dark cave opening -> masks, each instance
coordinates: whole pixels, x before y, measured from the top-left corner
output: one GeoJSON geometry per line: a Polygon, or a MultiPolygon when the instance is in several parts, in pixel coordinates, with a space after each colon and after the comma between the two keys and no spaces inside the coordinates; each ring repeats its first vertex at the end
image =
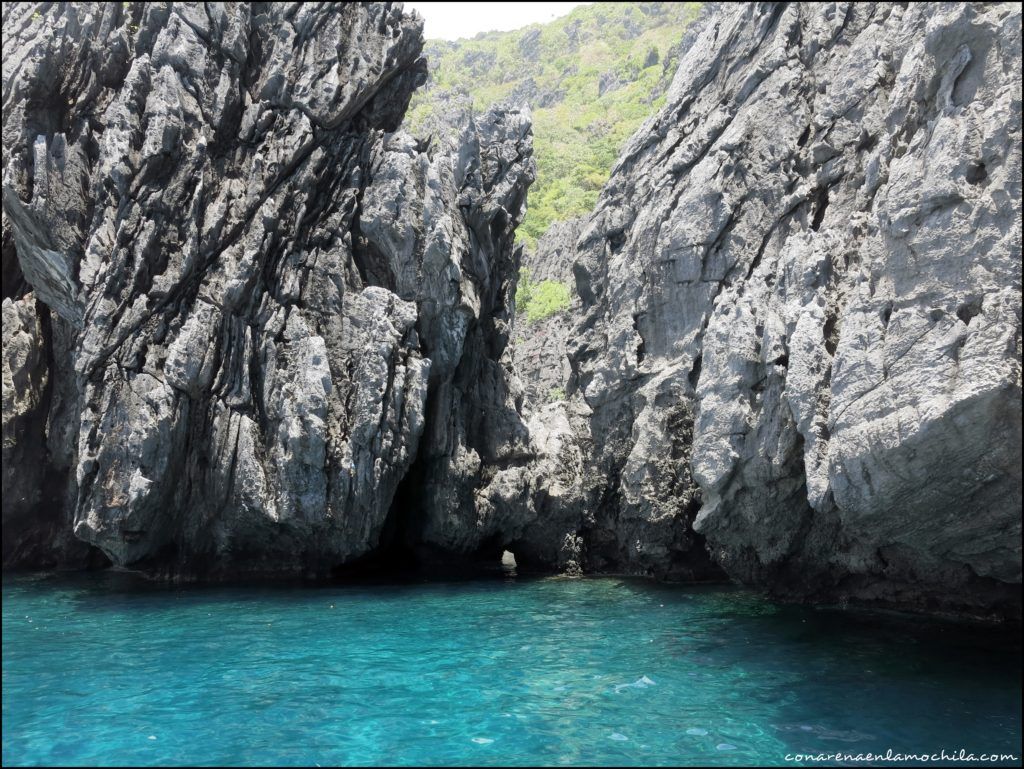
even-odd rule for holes
{"type": "Polygon", "coordinates": [[[413,542],[413,531],[418,512],[422,486],[422,469],[419,461],[415,461],[398,485],[381,531],[378,546],[369,553],[350,562],[334,565],[330,572],[332,578],[337,580],[413,576],[419,571],[419,561],[413,542]]]}
{"type": "Polygon", "coordinates": [[[967,182],[972,185],[977,185],[982,183],[987,180],[988,176],[985,163],[980,161],[970,164],[965,176],[967,182]]]}
{"type": "Polygon", "coordinates": [[[975,297],[961,304],[956,311],[956,315],[965,325],[969,325],[973,318],[981,314],[983,305],[983,297],[975,297]]]}
{"type": "Polygon", "coordinates": [[[811,225],[812,231],[818,231],[823,221],[829,202],[828,188],[822,186],[817,193],[814,204],[814,212],[811,225]]]}

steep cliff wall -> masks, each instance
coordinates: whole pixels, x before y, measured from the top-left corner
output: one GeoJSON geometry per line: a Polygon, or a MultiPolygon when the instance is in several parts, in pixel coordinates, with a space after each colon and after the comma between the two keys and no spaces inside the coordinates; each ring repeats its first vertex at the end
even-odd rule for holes
{"type": "Polygon", "coordinates": [[[522,327],[512,305],[521,254],[512,243],[534,170],[528,110],[501,106],[422,142],[395,130],[423,70],[419,22],[390,5],[98,4],[5,5],[3,153],[4,566],[111,562],[181,578],[249,573],[313,573],[408,554],[432,564],[492,558],[509,546],[521,564],[549,569],[631,572],[687,579],[731,577],[787,597],[825,601],[860,600],[917,609],[1019,616],[1021,497],[1021,14],[1013,4],[748,4],[701,15],[665,105],[628,143],[592,216],[566,234],[547,270],[574,264],[576,321],[560,319],[523,392],[513,369],[531,354],[509,343],[522,327]],[[570,367],[565,402],[538,398],[564,345],[570,367]]]}
{"type": "Polygon", "coordinates": [[[757,4],[721,8],[685,53],[665,107],[628,144],[580,240],[575,271],[584,314],[569,336],[577,438],[587,446],[583,503],[596,519],[582,528],[584,543],[602,562],[637,569],[653,550],[662,561],[688,562],[697,548],[679,532],[692,526],[728,575],[782,594],[823,600],[866,599],[900,606],[1018,614],[1021,567],[1021,14],[1014,4],[757,4]]]}
{"type": "Polygon", "coordinates": [[[502,363],[517,256],[511,244],[533,172],[529,115],[497,109],[466,126],[459,142],[428,148],[395,130],[423,73],[421,23],[391,4],[60,4],[5,5],[3,163],[4,322],[4,565],[41,564],[36,545],[63,525],[116,563],[182,577],[249,572],[323,572],[373,554],[398,534],[395,491],[413,468],[429,491],[420,508],[427,523],[443,528],[451,517],[471,517],[481,461],[511,461],[527,440],[502,363]]]}
{"type": "MultiPolygon", "coordinates": [[[[574,299],[570,294],[569,304],[563,309],[532,320],[525,310],[518,310],[515,319],[515,343],[513,347],[516,371],[523,385],[524,407],[527,411],[534,411],[553,401],[564,399],[566,386],[571,372],[566,351],[566,343],[575,313],[572,306],[574,299]]],[[[576,254],[575,246],[584,219],[574,219],[564,222],[554,222],[539,240],[535,249],[524,251],[518,292],[525,288],[523,275],[536,285],[549,282],[568,288],[575,285],[572,270],[576,254]]]]}

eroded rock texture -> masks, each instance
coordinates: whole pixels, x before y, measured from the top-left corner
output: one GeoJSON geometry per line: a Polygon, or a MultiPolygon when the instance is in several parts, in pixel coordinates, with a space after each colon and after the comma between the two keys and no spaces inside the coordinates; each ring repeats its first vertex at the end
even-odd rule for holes
{"type": "Polygon", "coordinates": [[[705,538],[716,563],[734,578],[792,596],[830,600],[851,598],[919,608],[1018,614],[1021,560],[1021,13],[1015,4],[759,4],[726,7],[709,19],[683,59],[665,107],[629,143],[581,239],[575,275],[586,314],[569,335],[574,392],[589,413],[576,431],[587,444],[586,501],[596,520],[581,533],[598,564],[689,563],[700,547],[689,526],[705,538]]]}
{"type": "MultiPolygon", "coordinates": [[[[566,351],[566,343],[575,313],[570,309],[531,322],[523,312],[515,318],[516,330],[514,352],[516,371],[522,382],[524,393],[524,406],[530,411],[535,411],[550,402],[564,399],[566,386],[571,372],[566,351]]],[[[540,239],[535,250],[523,252],[522,269],[527,270],[532,282],[552,281],[568,286],[574,286],[572,268],[576,255],[575,246],[584,220],[574,219],[564,222],[554,222],[540,239]]]]}
{"type": "Polygon", "coordinates": [[[427,148],[395,130],[423,73],[421,22],[392,4],[221,4],[65,3],[4,5],[4,275],[16,289],[4,306],[4,559],[9,538],[54,517],[68,516],[76,537],[101,549],[114,563],[180,577],[261,572],[322,572],[370,556],[398,536],[396,491],[412,470],[428,490],[420,508],[428,540],[449,546],[458,520],[474,518],[473,493],[485,483],[480,462],[513,462],[527,441],[502,358],[517,264],[512,240],[533,174],[529,115],[497,109],[466,126],[460,142],[427,148]],[[40,485],[30,474],[8,487],[8,451],[23,474],[67,468],[54,511],[22,490],[40,485]],[[35,443],[8,444],[9,430],[35,443]],[[39,318],[43,302],[52,330],[39,318]]]}
{"type": "Polygon", "coordinates": [[[63,502],[63,492],[70,467],[57,450],[50,461],[42,461],[48,454],[47,422],[52,404],[59,408],[60,392],[51,387],[49,357],[52,353],[49,313],[29,292],[19,299],[3,298],[2,400],[3,426],[2,464],[3,470],[3,563],[13,565],[22,564],[85,567],[94,561],[88,547],[72,535],[70,514],[63,502]]]}
{"type": "Polygon", "coordinates": [[[5,5],[3,152],[3,355],[4,565],[83,564],[100,551],[116,564],[183,578],[251,573],[315,573],[406,554],[432,564],[493,558],[508,546],[522,566],[702,579],[725,574],[784,596],[829,601],[852,599],[916,609],[1019,616],[1021,497],[1021,13],[1014,4],[749,4],[708,11],[684,41],[686,51],[665,107],[628,144],[593,215],[563,238],[550,269],[573,265],[580,317],[537,353],[544,370],[522,388],[512,371],[531,351],[513,348],[513,297],[521,253],[512,245],[533,173],[529,112],[506,105],[421,141],[395,130],[423,73],[420,23],[391,4],[74,4],[5,5]],[[565,401],[546,403],[543,391],[563,343],[571,368],[565,401]]]}

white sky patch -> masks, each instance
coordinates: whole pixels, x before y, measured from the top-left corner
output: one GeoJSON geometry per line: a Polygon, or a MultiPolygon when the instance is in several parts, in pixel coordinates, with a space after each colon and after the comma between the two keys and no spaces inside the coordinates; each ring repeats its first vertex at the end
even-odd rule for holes
{"type": "Polygon", "coordinates": [[[545,23],[568,13],[577,6],[591,4],[579,2],[404,2],[405,9],[415,9],[425,20],[424,37],[428,39],[439,38],[449,40],[472,37],[481,32],[514,30],[535,23],[545,23]]]}

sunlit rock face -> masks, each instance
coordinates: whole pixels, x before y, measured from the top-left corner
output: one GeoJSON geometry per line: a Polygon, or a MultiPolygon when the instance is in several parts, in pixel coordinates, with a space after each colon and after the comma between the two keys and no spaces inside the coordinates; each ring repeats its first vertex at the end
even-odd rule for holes
{"type": "MultiPolygon", "coordinates": [[[[578,308],[573,308],[573,298],[570,293],[569,306],[532,320],[525,311],[517,311],[514,350],[516,371],[523,385],[524,405],[528,411],[535,411],[550,403],[564,400],[566,388],[571,371],[566,352],[566,343],[578,308]]],[[[575,219],[564,222],[554,222],[539,240],[535,249],[524,252],[517,293],[524,290],[526,276],[533,285],[558,285],[570,289],[574,284],[572,269],[576,254],[575,247],[584,219],[575,219]]]]}
{"type": "Polygon", "coordinates": [[[665,105],[629,141],[592,215],[558,230],[529,263],[536,279],[573,277],[574,303],[542,339],[518,343],[514,299],[522,254],[513,243],[535,172],[529,111],[519,104],[459,115],[459,129],[417,139],[396,130],[423,73],[421,21],[392,4],[57,4],[8,4],[3,11],[4,565],[83,564],[103,555],[118,565],[179,578],[264,573],[313,573],[406,556],[444,566],[514,552],[517,569],[637,573],[689,580],[730,577],[789,598],[828,602],[855,600],[920,610],[1019,617],[1021,494],[1021,14],[1014,4],[749,4],[711,8],[686,33],[681,64],[665,105]]]}
{"type": "Polygon", "coordinates": [[[579,239],[575,270],[583,315],[569,334],[573,400],[586,414],[576,432],[586,444],[586,506],[595,517],[580,530],[598,560],[637,564],[651,558],[687,563],[694,555],[692,532],[704,537],[715,562],[734,578],[790,596],[823,600],[864,599],[915,608],[1019,614],[1021,567],[1021,15],[1014,4],[782,4],[730,6],[707,18],[685,55],[664,108],[632,138],[579,239]]]}
{"type": "Polygon", "coordinates": [[[465,126],[460,140],[428,148],[395,130],[424,71],[421,21],[393,4],[59,4],[15,4],[4,7],[3,265],[13,293],[4,305],[4,564],[37,562],[26,549],[8,554],[7,543],[51,520],[54,505],[76,537],[101,549],[114,563],[180,577],[247,572],[324,572],[381,548],[397,487],[419,458],[429,487],[445,488],[420,513],[440,527],[449,515],[463,516],[481,479],[466,466],[522,453],[527,439],[502,362],[502,340],[517,266],[512,241],[534,173],[529,113],[515,108],[492,110],[465,126]],[[29,492],[7,490],[8,454],[14,455],[25,487],[38,486],[44,474],[62,479],[47,508],[29,492]],[[9,447],[8,434],[30,423],[32,442],[9,447]]]}

